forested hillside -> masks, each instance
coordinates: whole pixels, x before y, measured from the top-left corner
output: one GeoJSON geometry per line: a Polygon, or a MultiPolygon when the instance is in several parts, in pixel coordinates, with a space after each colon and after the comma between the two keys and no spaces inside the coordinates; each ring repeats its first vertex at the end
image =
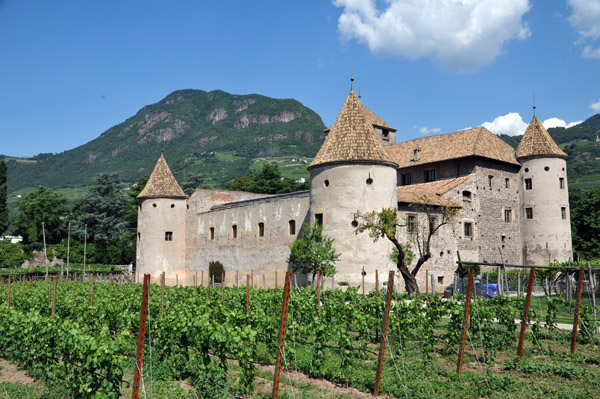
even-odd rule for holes
{"type": "Polygon", "coordinates": [[[28,187],[43,185],[53,188],[64,188],[90,186],[99,173],[118,173],[120,181],[134,182],[143,174],[149,174],[163,149],[171,168],[180,182],[199,176],[205,186],[223,186],[232,179],[246,174],[253,163],[261,159],[277,157],[292,162],[293,158],[303,170],[307,159],[315,155],[324,139],[324,125],[319,115],[295,100],[270,98],[260,95],[233,95],[220,90],[209,92],[188,89],[176,91],[157,103],[143,107],[136,115],[103,133],[99,137],[84,145],[58,154],[41,154],[26,160],[6,157],[8,168],[8,193],[28,187]]]}

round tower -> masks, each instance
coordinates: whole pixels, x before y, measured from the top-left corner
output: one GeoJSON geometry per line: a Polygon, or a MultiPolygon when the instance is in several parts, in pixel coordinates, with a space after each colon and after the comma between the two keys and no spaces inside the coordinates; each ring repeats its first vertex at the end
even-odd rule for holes
{"type": "Polygon", "coordinates": [[[141,274],[150,273],[156,278],[164,271],[168,274],[172,271],[185,269],[185,245],[187,196],[180,187],[162,155],[161,155],[145,187],[138,196],[138,217],[136,263],[136,271],[141,274]]]}
{"type": "Polygon", "coordinates": [[[522,183],[522,210],[521,227],[523,243],[523,262],[527,265],[545,265],[554,261],[567,261],[572,258],[571,228],[566,163],[567,155],[559,148],[537,117],[534,115],[516,151],[516,157],[522,166],[520,172],[522,183]]]}
{"type": "Polygon", "coordinates": [[[323,225],[323,233],[335,240],[333,246],[342,255],[337,263],[336,281],[349,283],[354,285],[361,282],[363,266],[367,274],[366,281],[372,285],[375,280],[375,269],[379,270],[381,282],[387,279],[387,270],[395,270],[395,265],[389,258],[393,245],[385,238],[374,242],[367,232],[356,234],[354,232],[360,221],[355,218],[357,212],[364,213],[389,208],[397,207],[397,165],[385,150],[380,138],[376,135],[371,119],[378,118],[360,102],[359,98],[351,91],[317,155],[309,167],[310,177],[310,224],[317,222],[323,225]]]}

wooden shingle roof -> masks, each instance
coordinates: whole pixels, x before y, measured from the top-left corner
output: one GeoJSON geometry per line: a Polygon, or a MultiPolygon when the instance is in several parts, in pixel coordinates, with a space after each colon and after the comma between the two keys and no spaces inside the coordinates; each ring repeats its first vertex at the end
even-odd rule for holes
{"type": "Polygon", "coordinates": [[[401,186],[400,185],[397,189],[398,202],[412,204],[425,204],[437,206],[458,207],[460,206],[444,197],[442,195],[469,179],[472,175],[468,175],[459,177],[431,182],[401,186]]]}
{"type": "Polygon", "coordinates": [[[374,130],[373,125],[365,116],[364,107],[354,92],[350,92],[343,106],[318,153],[309,167],[309,169],[319,165],[351,162],[387,164],[396,167],[395,163],[385,149],[374,130]]]}
{"type": "Polygon", "coordinates": [[[180,198],[184,199],[188,198],[179,185],[172,173],[163,155],[162,154],[155,166],[153,171],[146,185],[137,197],[138,199],[151,198],[180,198]]]}
{"type": "Polygon", "coordinates": [[[517,158],[541,156],[553,156],[567,159],[568,157],[566,153],[562,151],[550,135],[536,116],[534,116],[529,125],[516,151],[517,158]]]}
{"type": "Polygon", "coordinates": [[[387,146],[387,150],[394,161],[402,168],[418,165],[473,156],[477,156],[517,165],[520,165],[515,158],[514,149],[484,127],[480,127],[452,133],[425,137],[387,146]],[[415,150],[418,150],[418,158],[415,158],[415,150]]]}

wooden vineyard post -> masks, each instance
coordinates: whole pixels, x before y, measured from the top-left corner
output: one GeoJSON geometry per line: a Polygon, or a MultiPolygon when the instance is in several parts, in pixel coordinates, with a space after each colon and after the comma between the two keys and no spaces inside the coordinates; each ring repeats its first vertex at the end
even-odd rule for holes
{"type": "Polygon", "coordinates": [[[73,280],[74,296],[76,293],[77,277],[76,273],[74,273],[73,276],[73,280]]]}
{"type": "Polygon", "coordinates": [[[317,276],[317,304],[318,312],[320,312],[321,305],[320,296],[320,284],[319,284],[321,279],[320,276],[321,276],[321,272],[319,272],[317,276]]]}
{"type": "Polygon", "coordinates": [[[252,287],[254,288],[254,275],[253,270],[251,270],[250,279],[252,287]]]}
{"type": "Polygon", "coordinates": [[[579,270],[579,276],[577,288],[577,293],[576,306],[574,318],[573,323],[573,327],[571,345],[571,353],[575,353],[576,347],[576,341],[580,309],[582,293],[584,274],[584,269],[582,266],[579,270]]]}
{"type": "Polygon", "coordinates": [[[110,274],[110,284],[109,293],[109,297],[112,297],[113,278],[113,274],[111,272],[110,274]]]}
{"type": "Polygon", "coordinates": [[[262,275],[263,279],[262,277],[263,283],[263,289],[266,290],[266,279],[265,274],[262,275]]]}
{"type": "Polygon", "coordinates": [[[165,315],[164,314],[164,300],[165,282],[165,272],[163,271],[161,275],[161,316],[165,315]]]}
{"type": "Polygon", "coordinates": [[[52,319],[56,318],[55,317],[56,303],[56,294],[57,280],[57,276],[54,276],[53,281],[53,287],[52,306],[52,319]]]}
{"type": "Polygon", "coordinates": [[[389,321],[389,316],[393,294],[394,278],[395,273],[392,269],[389,274],[388,289],[386,304],[386,308],[383,323],[382,332],[382,336],[380,344],[380,348],[378,362],[376,378],[374,392],[374,396],[378,396],[380,387],[381,378],[382,374],[385,351],[389,321]]]}
{"type": "Polygon", "coordinates": [[[137,346],[136,361],[135,373],[134,377],[132,397],[134,399],[138,399],[140,384],[142,365],[143,352],[148,306],[148,294],[150,282],[150,274],[144,274],[142,305],[141,306],[140,323],[137,346]]]}
{"type": "Polygon", "coordinates": [[[84,246],[83,265],[83,274],[82,281],[86,280],[85,279],[86,265],[86,261],[87,241],[87,224],[84,224],[84,246]]]}
{"type": "Polygon", "coordinates": [[[9,276],[8,279],[7,297],[7,306],[9,310],[10,308],[11,290],[11,276],[9,276]]]}
{"type": "Polygon", "coordinates": [[[202,269],[201,274],[201,278],[200,283],[202,284],[200,284],[202,288],[204,287],[203,282],[204,284],[204,277],[203,279],[204,272],[202,269]]]}
{"type": "Polygon", "coordinates": [[[275,294],[277,294],[278,289],[278,285],[277,276],[278,278],[277,274],[277,271],[275,271],[275,294]]]}
{"type": "Polygon", "coordinates": [[[194,277],[194,287],[195,289],[197,288],[198,274],[196,270],[194,277]]]}
{"type": "Polygon", "coordinates": [[[468,281],[466,297],[465,302],[465,306],[463,326],[461,337],[461,341],[459,350],[457,368],[457,374],[460,376],[462,372],[462,368],[464,355],[465,345],[469,322],[469,316],[474,276],[474,269],[470,267],[468,274],[468,281]]]}
{"type": "MultiPolygon", "coordinates": [[[[221,275],[221,299],[222,303],[224,299],[224,287],[225,283],[224,278],[224,272],[222,272],[221,275]]],[[[264,280],[264,276],[263,274],[263,278],[264,280]]]]}
{"type": "Polygon", "coordinates": [[[291,277],[292,273],[286,271],[283,295],[280,327],[278,343],[277,356],[274,376],[273,391],[273,399],[278,399],[279,384],[282,366],[283,354],[287,320],[289,299],[290,293],[291,277]]]}
{"type": "Polygon", "coordinates": [[[377,268],[375,271],[375,292],[376,300],[378,300],[379,283],[378,270],[377,268]]]}
{"type": "Polygon", "coordinates": [[[528,314],[530,305],[533,287],[533,283],[535,278],[535,274],[536,268],[531,268],[528,282],[526,298],[525,307],[522,322],[520,336],[518,347],[518,364],[521,360],[524,340],[527,324],[528,314]]]}
{"type": "Polygon", "coordinates": [[[594,332],[598,334],[598,324],[596,304],[596,288],[595,275],[592,271],[590,263],[588,261],[587,265],[588,271],[588,277],[590,285],[590,289],[592,290],[592,294],[591,297],[593,310],[594,326],[594,332]]]}
{"type": "Polygon", "coordinates": [[[249,299],[250,279],[250,275],[247,274],[246,289],[246,310],[247,316],[249,313],[249,299]]]}
{"type": "Polygon", "coordinates": [[[365,272],[364,267],[363,265],[361,274],[362,276],[362,295],[364,298],[365,294],[365,272]]]}
{"type": "Polygon", "coordinates": [[[239,288],[239,270],[236,270],[236,279],[235,277],[236,284],[236,288],[239,288]]]}
{"type": "Polygon", "coordinates": [[[94,277],[92,273],[90,276],[89,282],[90,286],[89,285],[90,291],[90,306],[93,306],[94,288],[94,277]]]}

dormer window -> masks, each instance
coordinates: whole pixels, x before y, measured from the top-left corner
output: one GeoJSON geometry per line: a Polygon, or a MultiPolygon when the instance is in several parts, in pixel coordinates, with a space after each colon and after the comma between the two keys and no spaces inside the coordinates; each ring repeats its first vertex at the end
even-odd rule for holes
{"type": "Polygon", "coordinates": [[[435,171],[434,169],[430,169],[425,171],[425,181],[427,182],[431,182],[435,181],[435,171]]]}
{"type": "Polygon", "coordinates": [[[415,162],[420,160],[420,151],[422,150],[418,149],[415,149],[414,152],[414,159],[413,159],[415,162]]]}
{"type": "Polygon", "coordinates": [[[389,141],[389,130],[382,130],[382,136],[383,140],[389,141]]]}

